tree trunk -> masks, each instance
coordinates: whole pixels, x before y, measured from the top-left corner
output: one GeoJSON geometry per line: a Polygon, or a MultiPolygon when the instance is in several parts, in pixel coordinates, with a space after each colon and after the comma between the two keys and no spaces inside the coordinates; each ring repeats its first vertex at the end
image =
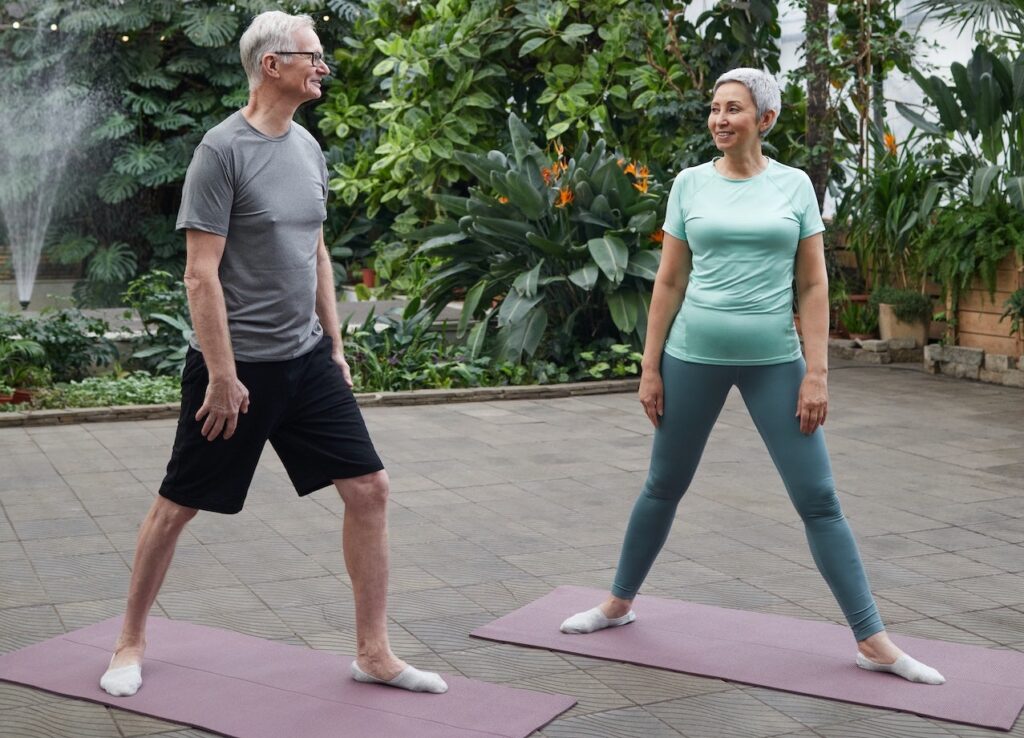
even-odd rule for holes
{"type": "Polygon", "coordinates": [[[809,153],[807,172],[812,182],[819,206],[823,206],[831,165],[833,132],[828,110],[829,69],[827,65],[829,36],[828,0],[806,0],[805,38],[807,77],[806,142],[809,153]]]}

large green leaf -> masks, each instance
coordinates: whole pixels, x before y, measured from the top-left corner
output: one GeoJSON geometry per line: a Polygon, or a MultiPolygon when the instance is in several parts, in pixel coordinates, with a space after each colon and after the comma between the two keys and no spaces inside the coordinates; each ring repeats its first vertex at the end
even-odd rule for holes
{"type": "Polygon", "coordinates": [[[543,300],[543,293],[538,293],[530,297],[524,297],[518,292],[512,289],[501,302],[498,315],[499,325],[513,324],[522,321],[529,312],[539,303],[543,300]]]}
{"type": "Polygon", "coordinates": [[[650,311],[650,304],[652,297],[652,292],[645,290],[638,293],[638,303],[637,301],[638,312],[636,332],[642,344],[645,341],[650,311]]]}
{"type": "Polygon", "coordinates": [[[946,131],[939,125],[926,119],[921,115],[908,107],[904,103],[896,101],[895,106],[897,111],[914,126],[923,131],[935,135],[943,135],[946,131]]]}
{"type": "Polygon", "coordinates": [[[595,262],[608,279],[614,284],[621,282],[628,262],[628,250],[624,242],[616,236],[607,235],[600,238],[590,239],[587,244],[590,253],[595,262]]]}
{"type": "Polygon", "coordinates": [[[533,232],[526,233],[526,239],[529,244],[541,250],[548,256],[555,258],[564,258],[568,250],[564,244],[549,240],[533,232]]]}
{"type": "Polygon", "coordinates": [[[541,307],[532,310],[519,321],[504,326],[499,335],[502,357],[510,361],[518,361],[524,352],[531,357],[536,351],[544,334],[548,320],[547,314],[541,307]]]}
{"type": "Polygon", "coordinates": [[[570,281],[583,289],[588,291],[593,289],[596,284],[600,274],[599,268],[594,264],[588,264],[571,272],[568,277],[570,281]]]}
{"type": "Polygon", "coordinates": [[[457,335],[461,338],[465,333],[469,323],[475,313],[486,285],[486,281],[480,281],[469,290],[466,294],[458,326],[457,335]]]}
{"type": "Polygon", "coordinates": [[[480,355],[485,341],[490,312],[470,331],[466,344],[469,359],[473,359],[480,355]]]}
{"type": "Polygon", "coordinates": [[[532,136],[529,130],[515,114],[510,114],[508,122],[508,127],[517,166],[522,167],[526,158],[532,154],[536,147],[532,140],[532,136]]]}
{"type": "Polygon", "coordinates": [[[224,45],[233,39],[238,28],[238,15],[227,7],[219,6],[207,6],[189,5],[183,9],[183,28],[189,39],[198,46],[214,47],[224,45]]]}
{"type": "Polygon", "coordinates": [[[533,187],[526,176],[516,171],[509,171],[504,178],[505,190],[511,202],[530,220],[539,220],[545,212],[545,202],[542,194],[533,187]]]}
{"type": "Polygon", "coordinates": [[[993,183],[997,178],[1000,172],[1000,167],[995,165],[981,166],[976,169],[972,178],[972,198],[974,206],[981,206],[984,202],[993,183]]]}
{"type": "Polygon", "coordinates": [[[607,302],[613,322],[624,334],[633,331],[636,325],[639,313],[636,293],[630,290],[620,289],[607,295],[607,302]]]}
{"type": "Polygon", "coordinates": [[[977,105],[976,116],[979,127],[984,131],[992,127],[995,122],[1001,118],[1001,112],[999,102],[999,93],[993,76],[989,73],[984,73],[979,78],[976,91],[977,97],[977,105]]]}
{"type": "Polygon", "coordinates": [[[660,252],[652,250],[644,250],[636,253],[631,256],[625,270],[626,274],[643,278],[649,281],[655,280],[660,263],[660,252]]]}
{"type": "Polygon", "coordinates": [[[1019,209],[1024,211],[1024,176],[1008,177],[1006,183],[1006,191],[1011,202],[1019,209]]]}
{"type": "Polygon", "coordinates": [[[545,259],[541,259],[533,268],[517,276],[513,283],[513,289],[517,290],[522,296],[527,298],[535,296],[537,292],[540,275],[540,271],[545,259]]]}

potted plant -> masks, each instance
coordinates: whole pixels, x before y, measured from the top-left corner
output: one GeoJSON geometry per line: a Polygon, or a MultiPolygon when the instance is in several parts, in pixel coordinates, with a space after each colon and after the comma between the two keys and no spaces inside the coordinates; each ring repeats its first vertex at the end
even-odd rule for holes
{"type": "Polygon", "coordinates": [[[0,383],[0,404],[8,404],[13,403],[15,390],[10,386],[1,382],[0,383]]]}
{"type": "Polygon", "coordinates": [[[851,339],[864,340],[875,338],[878,327],[878,315],[870,304],[857,301],[850,301],[839,311],[839,321],[843,328],[847,332],[851,339]]]}
{"type": "Polygon", "coordinates": [[[869,302],[878,312],[878,327],[880,338],[886,340],[897,338],[914,338],[916,346],[924,346],[927,342],[930,322],[933,310],[931,299],[917,291],[886,286],[875,288],[869,302]]]}
{"type": "Polygon", "coordinates": [[[361,281],[362,285],[368,288],[372,288],[376,286],[376,271],[374,267],[374,261],[372,257],[367,260],[367,261],[362,268],[361,273],[361,281]]]}
{"type": "Polygon", "coordinates": [[[24,402],[30,399],[31,393],[18,391],[46,383],[49,377],[49,372],[42,364],[46,356],[45,348],[38,342],[24,337],[15,339],[0,339],[0,384],[15,388],[13,402],[24,402]]]}

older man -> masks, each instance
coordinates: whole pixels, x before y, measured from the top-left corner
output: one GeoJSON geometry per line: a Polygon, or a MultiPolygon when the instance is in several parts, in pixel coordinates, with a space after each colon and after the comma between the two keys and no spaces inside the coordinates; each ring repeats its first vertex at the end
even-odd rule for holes
{"type": "Polygon", "coordinates": [[[388,561],[386,517],[388,477],[374,449],[351,391],[351,378],[340,338],[332,270],[322,232],[328,188],[327,164],[315,139],[292,119],[299,105],[322,96],[322,81],[329,73],[311,17],[272,11],[257,16],[240,39],[240,52],[251,90],[248,104],[209,131],[197,148],[186,177],[177,227],[186,231],[187,258],[185,280],[196,336],[188,353],[182,379],[182,408],[167,474],[139,533],[123,629],[100,687],[115,696],[132,695],[141,687],[146,619],[169,566],[179,534],[200,509],[227,514],[240,512],[264,444],[269,440],[282,461],[299,496],[333,484],[344,501],[343,552],[354,592],[358,651],[352,666],[353,679],[439,694],[448,688],[440,676],[405,664],[390,649],[386,625],[388,561]]]}

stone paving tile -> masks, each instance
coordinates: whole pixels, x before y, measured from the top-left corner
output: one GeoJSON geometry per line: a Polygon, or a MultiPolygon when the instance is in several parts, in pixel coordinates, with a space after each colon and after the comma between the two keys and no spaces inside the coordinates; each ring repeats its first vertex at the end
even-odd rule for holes
{"type": "Polygon", "coordinates": [[[618,738],[674,738],[683,735],[643,708],[625,708],[565,719],[556,720],[543,728],[543,735],[547,738],[602,738],[606,736],[614,736],[618,738]]]}
{"type": "Polygon", "coordinates": [[[76,738],[121,738],[121,734],[106,708],[100,705],[74,700],[64,700],[58,704],[44,703],[22,708],[0,711],[0,720],[3,724],[4,735],[13,738],[62,738],[72,736],[76,738]]]}
{"type": "Polygon", "coordinates": [[[564,694],[577,698],[577,703],[570,710],[559,716],[559,720],[565,720],[582,715],[634,706],[633,702],[595,678],[584,674],[576,676],[568,682],[562,674],[555,674],[528,678],[512,682],[507,686],[555,694],[564,694]]]}
{"type": "Polygon", "coordinates": [[[978,635],[991,641],[1005,645],[1016,643],[1024,639],[1024,619],[1019,611],[1009,608],[994,609],[944,616],[939,618],[939,620],[953,626],[978,635]]]}
{"type": "Polygon", "coordinates": [[[837,725],[816,726],[815,731],[824,738],[941,738],[958,735],[949,729],[954,725],[903,713],[891,713],[863,720],[837,725]]]}
{"type": "Polygon", "coordinates": [[[802,729],[804,725],[746,693],[741,691],[700,695],[653,704],[647,707],[648,711],[683,734],[695,738],[728,738],[741,735],[759,738],[778,735],[802,729]]]}
{"type": "Polygon", "coordinates": [[[125,738],[133,738],[158,734],[164,736],[180,727],[176,724],[150,717],[116,709],[110,709],[110,715],[114,722],[125,738]]]}
{"type": "Polygon", "coordinates": [[[65,629],[54,607],[50,604],[23,607],[16,607],[0,609],[0,652],[9,652],[64,633],[65,629]]]}
{"type": "Polygon", "coordinates": [[[756,687],[744,687],[743,691],[765,704],[806,726],[813,727],[847,720],[870,719],[882,713],[879,709],[848,703],[756,687]]]}

